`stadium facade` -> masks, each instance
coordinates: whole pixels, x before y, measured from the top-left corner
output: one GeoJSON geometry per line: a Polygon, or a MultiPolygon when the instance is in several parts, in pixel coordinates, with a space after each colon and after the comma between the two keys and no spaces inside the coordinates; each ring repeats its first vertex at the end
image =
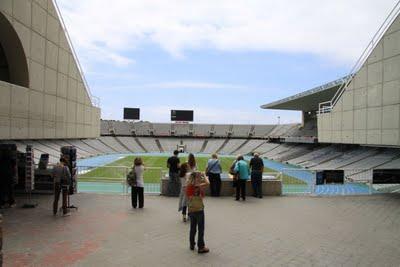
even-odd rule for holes
{"type": "Polygon", "coordinates": [[[264,108],[277,109],[299,110],[303,112],[304,124],[310,119],[317,123],[318,135],[318,142],[323,143],[352,144],[380,146],[400,146],[400,19],[398,15],[399,9],[397,5],[373,39],[358,62],[360,66],[355,66],[352,73],[348,76],[328,84],[282,100],[261,106],[264,108]]]}
{"type": "Polygon", "coordinates": [[[49,139],[72,138],[93,138],[99,136],[100,128],[100,111],[89,91],[69,39],[56,4],[53,0],[0,0],[0,139],[49,139]]]}
{"type": "Polygon", "coordinates": [[[400,19],[398,16],[379,41],[361,68],[347,86],[335,105],[332,106],[330,112],[321,112],[318,116],[318,136],[320,142],[329,143],[351,143],[367,145],[377,145],[400,146],[400,110],[400,19]]]}

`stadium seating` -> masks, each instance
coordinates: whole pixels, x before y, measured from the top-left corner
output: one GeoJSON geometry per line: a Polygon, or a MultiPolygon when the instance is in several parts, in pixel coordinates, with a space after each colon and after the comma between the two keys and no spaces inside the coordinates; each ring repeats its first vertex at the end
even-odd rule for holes
{"type": "Polygon", "coordinates": [[[247,143],[243,144],[243,146],[231,152],[234,154],[237,155],[244,155],[253,152],[255,152],[259,146],[260,147],[263,143],[267,142],[264,140],[250,139],[252,140],[247,140],[247,143]]]}
{"type": "Polygon", "coordinates": [[[171,124],[169,123],[153,123],[154,135],[159,136],[170,136],[171,134],[171,124]]]}
{"type": "Polygon", "coordinates": [[[254,125],[254,132],[253,137],[263,138],[264,137],[268,136],[271,131],[277,126],[275,125],[254,125]]]}
{"type": "Polygon", "coordinates": [[[181,140],[177,138],[160,138],[158,139],[164,151],[164,152],[168,152],[171,153],[175,150],[177,150],[178,146],[179,145],[181,144],[181,140]]]}
{"type": "Polygon", "coordinates": [[[217,152],[220,147],[221,147],[225,140],[226,139],[208,139],[207,145],[205,149],[204,148],[204,153],[213,153],[217,152]]]}
{"type": "Polygon", "coordinates": [[[340,156],[330,161],[314,166],[313,169],[322,170],[332,170],[344,168],[349,165],[356,162],[372,156],[378,153],[378,150],[375,148],[361,147],[359,148],[351,149],[340,156]]]}
{"type": "Polygon", "coordinates": [[[225,145],[218,153],[221,154],[228,154],[230,155],[234,151],[246,141],[246,139],[229,139],[227,143],[225,145]]]}
{"type": "Polygon", "coordinates": [[[127,149],[124,145],[119,142],[119,140],[114,137],[110,136],[102,136],[98,139],[107,146],[111,148],[115,151],[119,153],[130,153],[129,149],[127,149]]]}
{"type": "Polygon", "coordinates": [[[128,148],[130,152],[137,153],[141,153],[145,152],[136,141],[135,138],[131,137],[126,137],[122,136],[120,137],[114,137],[116,138],[127,148],[128,148]]]}
{"type": "Polygon", "coordinates": [[[97,139],[83,139],[82,141],[89,146],[94,148],[99,151],[103,154],[108,154],[117,153],[117,151],[108,146],[99,140],[97,139]]]}
{"type": "Polygon", "coordinates": [[[151,131],[154,131],[153,125],[149,122],[137,122],[133,124],[132,123],[132,128],[137,136],[147,136],[151,135],[151,131]]]}
{"type": "Polygon", "coordinates": [[[200,153],[201,151],[201,149],[205,141],[204,139],[183,139],[183,142],[186,147],[186,151],[192,153],[200,153]]]}
{"type": "Polygon", "coordinates": [[[161,152],[155,140],[155,138],[147,137],[139,137],[138,139],[140,142],[148,152],[161,152]]]}
{"type": "Polygon", "coordinates": [[[194,124],[193,131],[193,136],[202,137],[206,137],[210,136],[210,133],[212,126],[211,124],[194,124]]]}
{"type": "Polygon", "coordinates": [[[251,128],[254,128],[250,125],[233,125],[232,130],[232,136],[238,137],[247,138],[249,135],[251,128]]]}
{"type": "Polygon", "coordinates": [[[281,145],[276,143],[271,143],[265,142],[267,143],[264,143],[255,150],[257,152],[261,154],[259,155],[262,155],[266,153],[279,146],[281,145]]]}

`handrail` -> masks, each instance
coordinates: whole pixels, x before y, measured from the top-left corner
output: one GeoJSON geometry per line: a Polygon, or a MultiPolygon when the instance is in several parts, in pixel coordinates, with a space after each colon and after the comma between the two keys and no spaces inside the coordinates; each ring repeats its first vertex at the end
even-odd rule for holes
{"type": "Polygon", "coordinates": [[[66,38],[71,50],[72,54],[77,65],[78,70],[81,76],[87,92],[93,106],[98,107],[100,107],[100,98],[97,97],[92,94],[90,88],[83,72],[83,70],[73,45],[71,39],[60,10],[56,0],[52,0],[58,16],[61,23],[61,27],[62,27],[65,33],[66,38]]]}
{"type": "Polygon", "coordinates": [[[345,90],[349,85],[355,76],[357,71],[359,71],[373,51],[388,29],[392,24],[399,14],[400,12],[400,1],[398,1],[372,38],[365,49],[361,55],[358,59],[348,75],[346,76],[345,81],[340,87],[331,100],[329,101],[319,103],[319,113],[329,113],[332,109],[337,103],[345,90]]]}

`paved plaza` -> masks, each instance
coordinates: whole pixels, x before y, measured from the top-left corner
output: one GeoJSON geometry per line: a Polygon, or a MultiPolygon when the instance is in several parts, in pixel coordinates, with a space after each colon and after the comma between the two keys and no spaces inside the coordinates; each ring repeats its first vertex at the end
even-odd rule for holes
{"type": "Polygon", "coordinates": [[[80,209],[69,217],[53,217],[51,213],[52,196],[39,196],[39,206],[34,209],[15,209],[2,211],[4,215],[4,242],[5,266],[179,266],[400,266],[400,195],[382,195],[343,197],[272,197],[261,199],[248,198],[247,202],[236,202],[229,198],[206,198],[206,244],[211,250],[209,254],[201,255],[189,250],[188,236],[189,224],[181,222],[181,217],[177,211],[178,199],[158,196],[145,196],[145,208],[141,210],[131,210],[129,196],[114,195],[86,194],[82,193],[71,198],[80,209]]]}

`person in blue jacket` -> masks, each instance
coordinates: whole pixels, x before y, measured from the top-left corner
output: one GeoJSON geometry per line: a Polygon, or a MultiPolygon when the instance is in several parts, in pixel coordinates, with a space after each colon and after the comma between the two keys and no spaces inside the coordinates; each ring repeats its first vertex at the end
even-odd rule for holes
{"type": "Polygon", "coordinates": [[[239,201],[240,197],[241,197],[244,202],[246,198],[246,184],[248,179],[249,181],[250,172],[248,164],[244,159],[243,156],[237,156],[237,161],[234,168],[234,172],[238,174],[238,176],[236,188],[236,201],[239,201]]]}

